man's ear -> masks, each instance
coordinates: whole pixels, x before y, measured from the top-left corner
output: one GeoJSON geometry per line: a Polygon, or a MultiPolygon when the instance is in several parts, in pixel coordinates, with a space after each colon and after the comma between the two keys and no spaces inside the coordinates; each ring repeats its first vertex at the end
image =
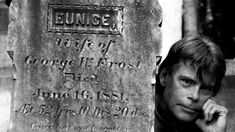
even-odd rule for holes
{"type": "Polygon", "coordinates": [[[159,74],[159,77],[160,83],[163,87],[164,86],[166,85],[166,77],[168,73],[167,74],[166,68],[165,68],[161,70],[159,74]]]}

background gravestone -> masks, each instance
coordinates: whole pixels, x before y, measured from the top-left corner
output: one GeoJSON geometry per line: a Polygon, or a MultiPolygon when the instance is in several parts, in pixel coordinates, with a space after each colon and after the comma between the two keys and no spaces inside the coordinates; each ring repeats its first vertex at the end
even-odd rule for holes
{"type": "Polygon", "coordinates": [[[158,26],[161,20],[161,8],[156,0],[50,0],[13,0],[10,7],[11,19],[12,21],[9,26],[9,55],[12,57],[16,72],[15,76],[16,80],[12,91],[11,124],[9,130],[11,132],[60,132],[64,131],[75,132],[102,132],[106,131],[129,132],[146,132],[153,131],[154,127],[154,112],[155,108],[154,97],[155,90],[151,86],[152,74],[157,64],[161,41],[161,32],[158,26]]]}

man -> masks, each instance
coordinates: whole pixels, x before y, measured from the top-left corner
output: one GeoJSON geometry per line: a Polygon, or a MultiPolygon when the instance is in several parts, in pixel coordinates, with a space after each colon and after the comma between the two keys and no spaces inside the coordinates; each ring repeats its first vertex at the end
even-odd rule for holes
{"type": "Polygon", "coordinates": [[[226,70],[225,61],[219,48],[214,43],[207,39],[196,35],[191,35],[185,37],[174,44],[171,48],[166,58],[162,63],[159,68],[158,74],[156,78],[157,79],[156,116],[155,128],[156,132],[179,132],[183,131],[188,132],[196,131],[209,132],[226,132],[226,123],[227,109],[214,101],[213,98],[216,95],[220,88],[221,81],[224,76],[226,70]]]}

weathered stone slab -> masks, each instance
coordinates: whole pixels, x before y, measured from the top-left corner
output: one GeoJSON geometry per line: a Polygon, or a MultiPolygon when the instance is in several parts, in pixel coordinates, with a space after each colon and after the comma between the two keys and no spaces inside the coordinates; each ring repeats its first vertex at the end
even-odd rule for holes
{"type": "Polygon", "coordinates": [[[16,80],[12,95],[13,95],[10,132],[102,132],[149,132],[154,130],[154,112],[155,108],[154,97],[155,91],[151,86],[151,82],[152,74],[155,68],[161,45],[161,32],[158,26],[161,20],[161,8],[156,0],[51,0],[14,0],[11,6],[12,21],[9,27],[9,36],[10,54],[13,58],[16,71],[16,80]]]}

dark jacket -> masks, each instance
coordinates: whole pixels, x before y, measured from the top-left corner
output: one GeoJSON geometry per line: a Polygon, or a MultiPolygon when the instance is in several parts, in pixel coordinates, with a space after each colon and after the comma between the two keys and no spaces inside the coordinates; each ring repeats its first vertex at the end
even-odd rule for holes
{"type": "Polygon", "coordinates": [[[166,122],[167,121],[164,121],[157,116],[159,115],[156,115],[155,122],[155,132],[202,132],[194,123],[180,124],[174,123],[170,121],[166,122]]]}

